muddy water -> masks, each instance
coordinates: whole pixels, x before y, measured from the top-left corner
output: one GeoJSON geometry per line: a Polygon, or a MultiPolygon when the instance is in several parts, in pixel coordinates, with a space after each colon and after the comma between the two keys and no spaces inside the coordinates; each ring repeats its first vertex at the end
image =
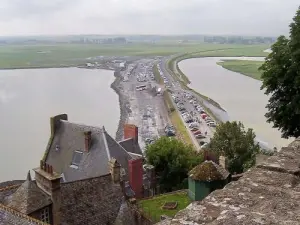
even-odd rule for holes
{"type": "Polygon", "coordinates": [[[258,141],[272,149],[275,145],[278,148],[286,145],[291,142],[291,140],[281,139],[281,133],[276,129],[272,128],[272,125],[266,122],[264,115],[267,111],[265,107],[269,98],[260,89],[261,85],[261,81],[256,80],[246,76],[227,70],[216,64],[219,60],[226,59],[263,60],[264,59],[255,57],[251,58],[247,57],[238,58],[232,57],[223,58],[217,57],[211,57],[209,58],[198,58],[181,61],[179,64],[180,69],[188,76],[191,82],[191,87],[201,93],[213,99],[217,102],[228,112],[230,120],[235,120],[242,121],[246,127],[253,128],[258,137],[258,141]]]}
{"type": "Polygon", "coordinates": [[[120,116],[118,96],[109,86],[114,81],[113,71],[97,70],[89,70],[74,68],[59,68],[56,69],[14,70],[4,70],[0,71],[0,175],[0,181],[15,179],[24,179],[28,170],[39,165],[39,161],[46,147],[50,133],[49,118],[54,115],[62,113],[67,113],[70,121],[97,126],[105,126],[106,130],[114,137],[116,132],[120,116]]]}

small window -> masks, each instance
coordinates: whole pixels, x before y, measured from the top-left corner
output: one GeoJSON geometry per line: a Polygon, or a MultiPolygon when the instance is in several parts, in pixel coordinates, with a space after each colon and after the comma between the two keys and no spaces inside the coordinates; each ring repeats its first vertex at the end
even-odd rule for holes
{"type": "Polygon", "coordinates": [[[81,161],[83,156],[83,152],[81,151],[74,151],[71,164],[71,167],[77,169],[81,161]]]}
{"type": "Polygon", "coordinates": [[[40,215],[40,219],[42,222],[50,224],[50,214],[49,207],[45,207],[47,208],[42,209],[40,215]]]}

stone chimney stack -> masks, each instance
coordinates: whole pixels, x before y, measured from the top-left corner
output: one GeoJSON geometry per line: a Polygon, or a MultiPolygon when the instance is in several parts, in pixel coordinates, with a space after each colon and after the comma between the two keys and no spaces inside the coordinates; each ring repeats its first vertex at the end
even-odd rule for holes
{"type": "Polygon", "coordinates": [[[53,171],[53,167],[45,162],[45,161],[41,160],[40,163],[40,167],[35,169],[34,168],[37,186],[50,196],[53,203],[52,206],[53,224],[56,225],[60,225],[61,223],[61,200],[60,179],[60,175],[53,171]]]}
{"type": "Polygon", "coordinates": [[[85,133],[84,131],[85,141],[85,147],[84,147],[86,152],[90,152],[89,151],[91,147],[92,138],[91,135],[92,134],[91,131],[86,131],[85,133]]]}
{"type": "Polygon", "coordinates": [[[135,197],[138,198],[142,198],[143,196],[143,159],[141,158],[137,159],[128,161],[129,179],[129,183],[132,189],[135,193],[135,197]]]}
{"type": "Polygon", "coordinates": [[[219,165],[225,169],[227,170],[228,166],[228,161],[226,157],[221,155],[219,158],[219,165]]]}
{"type": "Polygon", "coordinates": [[[68,118],[67,114],[61,114],[50,118],[50,125],[51,135],[54,135],[55,131],[59,128],[60,124],[61,119],[62,120],[66,120],[67,122],[68,118]]]}
{"type": "Polygon", "coordinates": [[[133,138],[138,145],[138,127],[132,124],[125,124],[124,127],[124,139],[126,139],[133,138]]]}
{"type": "Polygon", "coordinates": [[[116,183],[120,183],[120,178],[121,166],[117,161],[116,159],[112,158],[111,159],[109,162],[109,170],[112,177],[113,182],[116,183]]]}

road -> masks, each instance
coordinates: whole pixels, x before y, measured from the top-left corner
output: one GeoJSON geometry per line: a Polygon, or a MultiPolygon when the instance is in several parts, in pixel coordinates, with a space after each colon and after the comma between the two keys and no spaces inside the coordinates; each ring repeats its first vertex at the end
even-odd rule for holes
{"type": "MultiPolygon", "coordinates": [[[[166,67],[166,64],[170,57],[166,57],[168,58],[164,58],[160,61],[159,66],[163,74],[167,79],[169,83],[169,88],[172,92],[176,94],[180,101],[183,105],[187,112],[189,112],[196,119],[200,122],[199,125],[199,129],[203,135],[206,131],[207,133],[206,138],[204,139],[196,139],[194,135],[188,127],[188,126],[187,122],[186,124],[174,101],[173,102],[182,120],[186,127],[190,137],[194,144],[197,150],[201,149],[200,144],[202,141],[209,142],[210,140],[213,136],[215,129],[207,125],[206,121],[201,117],[199,112],[196,110],[194,106],[186,96],[185,93],[192,95],[190,96],[194,96],[195,95],[191,92],[183,90],[183,89],[178,81],[174,79],[170,73],[168,71],[166,67]]],[[[201,103],[197,97],[198,96],[195,96],[199,105],[201,105],[201,103]]]]}

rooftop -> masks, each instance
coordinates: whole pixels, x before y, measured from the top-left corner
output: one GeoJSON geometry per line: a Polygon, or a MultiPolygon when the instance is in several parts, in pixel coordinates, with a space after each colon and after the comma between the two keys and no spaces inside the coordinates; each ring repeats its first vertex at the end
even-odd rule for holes
{"type": "Polygon", "coordinates": [[[164,221],[164,224],[172,225],[201,224],[209,224],[211,225],[224,224],[238,225],[243,224],[251,225],[260,224],[279,224],[300,225],[300,169],[299,165],[300,159],[300,139],[297,139],[287,147],[283,148],[280,152],[270,157],[264,162],[246,172],[238,181],[232,182],[226,185],[224,189],[214,191],[202,201],[192,203],[185,209],[177,213],[172,220],[164,221]]]}
{"type": "Polygon", "coordinates": [[[206,161],[202,163],[193,168],[189,173],[189,178],[190,176],[193,180],[202,181],[206,181],[208,182],[218,180],[226,180],[229,175],[229,173],[222,167],[218,165],[212,161],[206,161]]]}
{"type": "Polygon", "coordinates": [[[32,218],[15,210],[0,204],[0,225],[47,225],[47,224],[40,221],[32,218]]]}
{"type": "Polygon", "coordinates": [[[111,158],[115,158],[125,170],[125,173],[128,169],[128,161],[137,157],[141,157],[141,155],[132,154],[121,145],[123,145],[132,150],[133,153],[138,152],[137,147],[133,149],[129,147],[135,144],[129,140],[119,143],[107,133],[104,127],[95,127],[82,124],[73,123],[66,120],[67,116],[60,116],[53,117],[55,121],[55,129],[53,129],[53,135],[51,135],[45,159],[46,163],[52,165],[55,171],[63,175],[63,181],[68,182],[106,175],[109,174],[108,162],[111,158]],[[88,151],[85,150],[85,140],[84,133],[91,131],[91,145],[88,151]]]}
{"type": "Polygon", "coordinates": [[[14,193],[7,197],[6,202],[7,206],[27,215],[37,210],[47,206],[51,204],[52,202],[49,196],[45,193],[37,186],[36,182],[31,179],[30,172],[28,172],[27,179],[23,184],[16,189],[14,193]]]}

